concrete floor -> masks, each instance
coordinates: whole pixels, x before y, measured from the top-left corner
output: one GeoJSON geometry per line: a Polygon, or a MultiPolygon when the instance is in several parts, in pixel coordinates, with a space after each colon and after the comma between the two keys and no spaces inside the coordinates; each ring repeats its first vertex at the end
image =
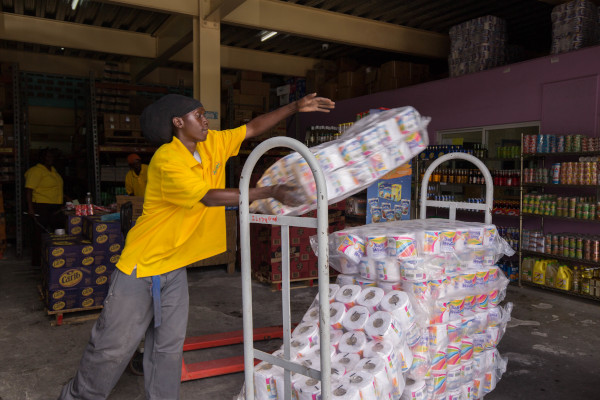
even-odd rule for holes
{"type": "MultiPolygon", "coordinates": [[[[524,399],[600,399],[600,360],[595,352],[600,351],[600,302],[592,302],[532,288],[511,286],[506,299],[514,303],[513,319],[499,347],[501,354],[509,359],[507,371],[495,390],[485,398],[491,400],[524,399]]],[[[52,317],[47,315],[36,288],[40,280],[39,270],[30,267],[28,261],[18,261],[9,255],[0,261],[0,400],[28,400],[55,399],[64,383],[74,374],[94,321],[51,327],[52,317]]],[[[190,295],[190,313],[187,337],[242,329],[241,306],[241,281],[239,273],[227,276],[224,266],[189,269],[190,295]]],[[[181,399],[230,399],[238,393],[243,382],[243,373],[186,382],[181,385],[181,399]]],[[[255,327],[280,324],[280,293],[271,291],[267,286],[254,282],[255,327]]],[[[144,398],[143,377],[135,376],[127,369],[110,397],[111,400],[131,400],[144,398]]],[[[316,295],[316,287],[292,290],[292,320],[298,322],[316,295]]],[[[187,363],[242,354],[242,345],[237,345],[218,350],[206,350],[187,353],[183,356],[187,363]]],[[[271,351],[281,346],[279,339],[256,345],[266,351],[271,351]]]]}

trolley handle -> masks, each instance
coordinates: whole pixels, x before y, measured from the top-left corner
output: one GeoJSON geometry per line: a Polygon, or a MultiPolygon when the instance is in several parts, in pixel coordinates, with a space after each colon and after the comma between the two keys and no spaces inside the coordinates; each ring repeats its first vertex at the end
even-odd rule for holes
{"type": "Polygon", "coordinates": [[[485,214],[485,223],[489,224],[493,221],[491,212],[493,207],[493,181],[488,168],[481,160],[469,154],[457,152],[453,152],[442,156],[435,160],[426,170],[421,183],[420,212],[420,219],[426,219],[427,206],[429,206],[449,209],[449,220],[456,220],[456,209],[472,209],[483,210],[485,214]],[[431,200],[427,200],[427,188],[431,174],[441,164],[447,161],[456,159],[462,159],[470,162],[477,166],[482,173],[485,180],[486,189],[485,192],[485,204],[461,202],[454,202],[431,200]]]}

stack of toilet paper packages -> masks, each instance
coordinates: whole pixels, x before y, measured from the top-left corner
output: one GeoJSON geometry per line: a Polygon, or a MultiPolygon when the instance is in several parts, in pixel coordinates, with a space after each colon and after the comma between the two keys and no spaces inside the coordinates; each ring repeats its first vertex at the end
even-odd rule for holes
{"type": "MultiPolygon", "coordinates": [[[[338,139],[310,148],[317,160],[326,178],[328,203],[332,204],[363,190],[379,178],[405,163],[425,149],[428,143],[428,137],[426,129],[430,119],[422,116],[412,107],[402,107],[367,116],[356,123],[338,139]]],[[[282,158],[268,168],[257,183],[258,187],[286,184],[297,188],[298,196],[302,201],[302,206],[291,208],[272,198],[254,201],[250,207],[252,212],[281,215],[299,215],[316,208],[317,191],[313,173],[305,159],[299,154],[295,152],[282,158]]]]}
{"type": "MultiPolygon", "coordinates": [[[[331,347],[327,351],[331,357],[332,398],[342,400],[478,400],[493,390],[506,369],[507,359],[500,357],[496,348],[505,331],[512,309],[512,303],[501,306],[509,279],[493,264],[501,255],[515,253],[499,235],[494,225],[434,219],[395,222],[359,227],[333,233],[329,236],[330,260],[333,267],[341,272],[336,283],[329,286],[331,347]]],[[[320,371],[319,321],[319,295],[292,333],[291,360],[320,371]]],[[[284,399],[283,368],[262,361],[255,368],[254,379],[256,400],[284,399]]],[[[299,374],[292,374],[292,398],[300,400],[320,399],[321,382],[299,374]]],[[[273,354],[283,358],[281,349],[273,354]]]]}

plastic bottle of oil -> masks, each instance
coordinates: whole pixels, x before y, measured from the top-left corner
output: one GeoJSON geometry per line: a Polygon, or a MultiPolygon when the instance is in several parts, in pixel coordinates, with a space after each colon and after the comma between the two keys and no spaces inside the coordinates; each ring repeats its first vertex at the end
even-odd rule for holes
{"type": "Polygon", "coordinates": [[[579,267],[575,265],[573,275],[573,291],[577,293],[581,292],[581,272],[579,267]]]}

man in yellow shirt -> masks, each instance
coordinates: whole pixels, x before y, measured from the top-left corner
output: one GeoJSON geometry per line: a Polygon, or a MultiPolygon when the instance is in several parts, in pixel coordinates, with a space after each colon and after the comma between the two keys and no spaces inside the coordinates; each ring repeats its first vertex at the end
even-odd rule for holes
{"type": "Polygon", "coordinates": [[[54,167],[55,156],[53,151],[47,148],[41,150],[39,156],[40,162],[26,171],[25,176],[25,193],[28,209],[29,216],[34,220],[33,231],[33,236],[31,241],[32,249],[32,265],[39,266],[41,262],[41,243],[42,227],[46,230],[52,232],[56,229],[64,226],[60,213],[61,208],[63,201],[63,179],[54,167]]]}
{"type": "Polygon", "coordinates": [[[127,158],[128,164],[130,168],[125,178],[125,184],[126,192],[131,196],[144,196],[148,179],[148,165],[141,163],[141,157],[136,154],[130,154],[127,158]]]}
{"type": "MultiPolygon", "coordinates": [[[[225,206],[239,205],[239,189],[225,189],[225,163],[231,157],[237,155],[242,141],[262,134],[296,112],[328,111],[335,106],[331,100],[310,95],[252,120],[246,125],[235,129],[220,131],[209,130],[204,108],[198,100],[170,93],[145,109],[141,116],[142,131],[149,141],[162,144],[150,161],[143,213],[128,234],[122,255],[111,278],[111,285],[101,314],[93,329],[76,375],[64,388],[59,399],[105,399],[119,379],[144,334],[144,374],[147,399],[178,399],[182,364],[182,350],[186,332],[189,301],[186,265],[226,251],[225,206]]],[[[282,185],[249,189],[249,201],[271,197],[291,206],[298,205],[295,189],[282,185]]]]}

